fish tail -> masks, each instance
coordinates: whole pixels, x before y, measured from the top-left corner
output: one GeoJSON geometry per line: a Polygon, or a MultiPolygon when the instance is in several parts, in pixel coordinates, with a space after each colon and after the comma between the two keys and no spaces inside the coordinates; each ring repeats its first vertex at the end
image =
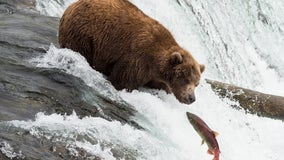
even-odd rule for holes
{"type": "Polygon", "coordinates": [[[215,153],[213,160],[219,160],[219,153],[217,156],[215,153]]]}

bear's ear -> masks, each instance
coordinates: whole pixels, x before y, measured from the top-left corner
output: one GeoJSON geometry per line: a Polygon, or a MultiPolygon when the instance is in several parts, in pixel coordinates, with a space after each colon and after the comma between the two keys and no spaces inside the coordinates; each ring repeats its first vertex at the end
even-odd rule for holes
{"type": "Polygon", "coordinates": [[[172,65],[181,64],[183,60],[183,59],[182,55],[178,52],[173,52],[170,57],[170,62],[172,65]]]}
{"type": "Polygon", "coordinates": [[[205,65],[201,64],[200,65],[200,72],[203,73],[205,69],[205,65]]]}

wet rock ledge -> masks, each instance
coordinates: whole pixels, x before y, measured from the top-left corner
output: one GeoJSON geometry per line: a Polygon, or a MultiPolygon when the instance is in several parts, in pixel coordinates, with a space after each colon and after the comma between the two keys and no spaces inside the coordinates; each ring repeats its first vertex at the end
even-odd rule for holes
{"type": "Polygon", "coordinates": [[[233,101],[235,101],[239,103],[239,105],[231,106],[238,109],[244,109],[247,113],[256,114],[259,116],[267,117],[269,118],[278,119],[284,121],[284,97],[279,96],[275,95],[267,94],[244,88],[233,85],[220,82],[212,80],[206,79],[206,82],[210,84],[213,91],[222,98],[227,98],[233,101]]]}

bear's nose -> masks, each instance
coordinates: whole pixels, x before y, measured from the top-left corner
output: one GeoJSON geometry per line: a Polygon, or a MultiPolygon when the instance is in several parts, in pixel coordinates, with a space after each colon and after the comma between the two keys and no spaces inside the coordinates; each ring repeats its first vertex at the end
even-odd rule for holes
{"type": "Polygon", "coordinates": [[[193,95],[189,95],[188,99],[190,103],[190,104],[194,102],[195,102],[196,99],[194,93],[193,95]]]}

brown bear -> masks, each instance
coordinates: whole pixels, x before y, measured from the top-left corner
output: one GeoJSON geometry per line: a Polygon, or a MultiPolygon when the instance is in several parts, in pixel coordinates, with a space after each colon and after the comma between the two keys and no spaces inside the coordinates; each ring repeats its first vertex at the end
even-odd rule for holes
{"type": "Polygon", "coordinates": [[[135,6],[127,0],[79,0],[67,8],[60,21],[59,32],[59,43],[61,47],[71,49],[78,52],[83,55],[94,69],[105,74],[116,89],[120,90],[125,88],[129,91],[142,86],[165,90],[169,93],[173,93],[180,102],[189,104],[195,101],[194,89],[199,83],[201,74],[204,70],[204,65],[200,65],[189,52],[179,46],[171,34],[165,27],[155,20],[147,16],[135,6]]]}

